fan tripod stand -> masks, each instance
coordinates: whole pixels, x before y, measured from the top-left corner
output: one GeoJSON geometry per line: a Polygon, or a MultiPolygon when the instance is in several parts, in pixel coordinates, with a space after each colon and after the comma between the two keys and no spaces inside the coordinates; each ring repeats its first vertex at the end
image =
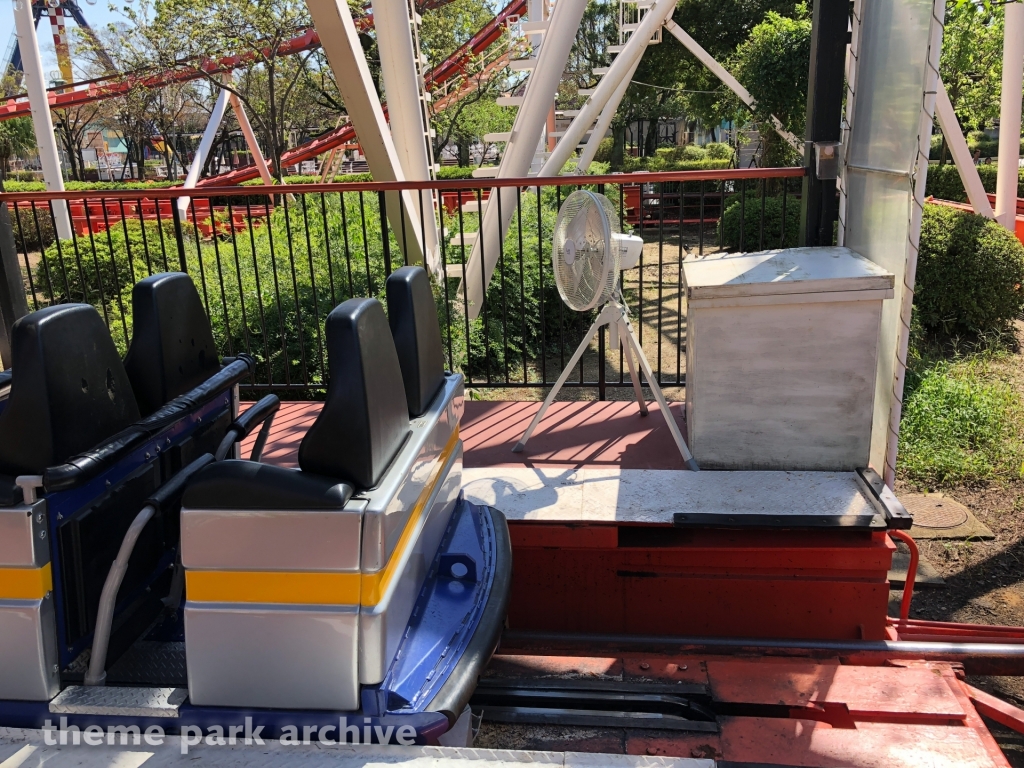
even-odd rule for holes
{"type": "MultiPolygon", "coordinates": [[[[695,471],[699,469],[684,441],[678,426],[670,411],[662,391],[656,380],[629,321],[628,310],[620,298],[606,303],[588,332],[546,398],[543,404],[512,451],[521,452],[575,366],[579,361],[590,342],[599,333],[601,326],[608,325],[613,349],[618,347],[621,339],[634,390],[640,409],[641,415],[646,416],[648,412],[633,356],[635,351],[640,366],[657,401],[669,430],[688,468],[695,471]]],[[[605,361],[601,359],[600,364],[604,365],[605,361]]]]}

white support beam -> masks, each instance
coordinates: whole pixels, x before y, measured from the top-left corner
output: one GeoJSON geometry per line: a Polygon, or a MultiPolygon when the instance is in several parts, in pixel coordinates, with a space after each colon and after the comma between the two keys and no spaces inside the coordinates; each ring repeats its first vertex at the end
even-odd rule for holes
{"type": "MultiPolygon", "coordinates": [[[[191,189],[195,188],[204,165],[211,149],[227,108],[229,92],[225,89],[221,88],[201,139],[183,185],[183,189],[191,189]]],[[[191,197],[185,196],[176,199],[177,210],[182,221],[186,219],[191,197]]]]}
{"type": "Polygon", "coordinates": [[[944,85],[940,80],[938,84],[936,98],[936,115],[943,135],[950,150],[957,169],[975,213],[990,218],[994,218],[994,212],[981,180],[944,85]]]}
{"type": "Polygon", "coordinates": [[[1005,4],[1005,30],[1003,55],[1002,86],[995,217],[997,221],[1012,232],[1015,228],[1017,191],[1019,173],[1022,108],[1021,97],[1024,80],[1024,4],[1016,1],[1005,4]]]}
{"type": "Polygon", "coordinates": [[[638,59],[632,66],[625,77],[621,81],[603,109],[595,127],[581,153],[577,166],[577,174],[586,174],[600,144],[609,128],[637,68],[640,60],[638,59]]]}
{"type": "MultiPolygon", "coordinates": [[[[54,192],[64,192],[64,187],[59,156],[46,89],[46,84],[33,17],[32,4],[29,0],[22,0],[14,3],[14,10],[16,33],[22,57],[24,80],[28,95],[35,136],[47,191],[54,192]]],[[[70,239],[73,233],[66,201],[54,200],[52,206],[58,236],[62,239],[70,239]]]]}
{"type": "MultiPolygon", "coordinates": [[[[575,38],[575,34],[550,34],[540,47],[535,68],[528,80],[523,102],[516,116],[497,174],[498,178],[524,177],[528,174],[546,125],[575,38]]],[[[491,190],[491,199],[501,195],[501,204],[488,205],[483,216],[481,235],[474,244],[466,267],[466,282],[469,317],[474,320],[479,314],[483,305],[484,286],[491,279],[500,251],[499,244],[506,234],[517,205],[517,191],[513,188],[496,188],[491,190]]],[[[558,0],[548,21],[551,29],[572,31],[578,29],[588,0],[558,0]]]]}
{"type": "MultiPolygon", "coordinates": [[[[416,60],[418,56],[410,24],[410,9],[406,0],[374,0],[372,4],[373,18],[381,65],[381,72],[388,109],[389,124],[398,159],[406,180],[429,181],[431,161],[427,149],[427,128],[424,124],[425,113],[420,98],[420,80],[416,60]]],[[[433,192],[427,191],[412,195],[412,217],[418,228],[421,221],[428,269],[433,275],[441,269],[433,192]]]]}
{"type": "MultiPolygon", "coordinates": [[[[305,0],[320,38],[363,152],[375,181],[406,181],[405,175],[377,93],[375,89],[347,0],[305,0]]],[[[385,193],[385,201],[389,223],[395,232],[407,234],[398,238],[400,247],[405,249],[405,261],[410,264],[425,263],[422,232],[419,220],[414,220],[411,213],[416,210],[416,195],[408,191],[385,193]]]]}
{"type": "MultiPolygon", "coordinates": [[[[728,87],[739,98],[752,110],[756,110],[756,101],[746,89],[710,54],[695,40],[670,18],[663,25],[674,36],[700,61],[728,87]]],[[[781,122],[772,114],[770,118],[777,133],[797,151],[803,152],[804,147],[803,142],[784,128],[781,122]]]]}
{"type": "Polygon", "coordinates": [[[565,133],[539,172],[539,176],[553,176],[558,175],[586,133],[599,118],[601,113],[623,81],[628,79],[640,60],[653,35],[671,15],[675,7],[676,0],[657,0],[626,44],[624,49],[614,60],[607,75],[598,84],[593,95],[588,100],[578,116],[573,119],[565,133]]]}
{"type": "Polygon", "coordinates": [[[256,139],[256,137],[243,105],[237,95],[232,92],[229,96],[229,101],[244,137],[248,149],[252,156],[263,183],[268,186],[274,184],[274,179],[269,170],[268,166],[256,139]]]}

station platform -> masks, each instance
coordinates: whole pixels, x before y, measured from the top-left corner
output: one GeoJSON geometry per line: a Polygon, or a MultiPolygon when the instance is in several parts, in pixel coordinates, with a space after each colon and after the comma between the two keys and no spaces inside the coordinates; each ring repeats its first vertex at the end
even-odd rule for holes
{"type": "Polygon", "coordinates": [[[447,768],[452,765],[467,768],[509,768],[526,764],[534,768],[715,768],[715,760],[659,756],[579,753],[558,751],[512,750],[432,746],[326,745],[314,739],[310,744],[282,744],[273,738],[261,744],[189,744],[183,750],[181,736],[165,736],[157,747],[143,741],[139,745],[101,742],[96,745],[48,744],[43,731],[0,728],[0,765],[10,768],[128,768],[170,766],[233,768],[281,768],[297,766],[304,768],[379,768],[386,765],[400,765],[404,768],[447,768]]]}
{"type": "MultiPolygon", "coordinates": [[[[741,638],[785,638],[811,640],[894,640],[885,623],[889,591],[887,575],[894,549],[856,473],[808,472],[690,472],[685,467],[656,403],[650,403],[650,416],[642,417],[635,402],[556,402],[521,454],[511,451],[541,403],[466,401],[460,432],[464,445],[463,489],[469,500],[499,508],[508,518],[516,572],[509,611],[509,627],[526,632],[618,633],[741,638]]],[[[317,402],[282,403],[264,453],[264,462],[295,467],[300,439],[321,409],[317,402]]],[[[673,417],[683,426],[683,404],[670,404],[673,417]]]]}

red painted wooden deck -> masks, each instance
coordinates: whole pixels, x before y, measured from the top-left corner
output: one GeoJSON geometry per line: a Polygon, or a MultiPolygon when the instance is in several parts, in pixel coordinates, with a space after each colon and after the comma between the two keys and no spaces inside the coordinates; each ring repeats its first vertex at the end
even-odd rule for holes
{"type": "MultiPolygon", "coordinates": [[[[513,454],[511,450],[542,403],[537,402],[467,401],[461,425],[466,467],[507,466],[542,466],[587,467],[618,466],[624,469],[684,469],[682,460],[656,403],[649,403],[649,416],[641,417],[634,401],[596,402],[556,402],[551,407],[522,454],[513,454]]],[[[289,467],[296,467],[298,447],[305,432],[320,412],[322,402],[283,402],[275,419],[263,460],[267,463],[289,467]]],[[[685,435],[683,403],[672,403],[669,407],[685,435]]],[[[255,439],[255,433],[243,445],[243,456],[247,456],[255,439]]]]}

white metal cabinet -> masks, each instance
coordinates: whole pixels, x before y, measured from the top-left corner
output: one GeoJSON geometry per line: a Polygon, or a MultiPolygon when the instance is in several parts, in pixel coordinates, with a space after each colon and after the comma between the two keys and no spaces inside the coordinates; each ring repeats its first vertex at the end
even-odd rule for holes
{"type": "Polygon", "coordinates": [[[851,470],[868,465],[882,301],[893,298],[893,275],[846,248],[825,247],[776,250],[751,254],[715,256],[683,263],[687,299],[686,406],[688,443],[702,469],[781,470],[851,470]]]}

